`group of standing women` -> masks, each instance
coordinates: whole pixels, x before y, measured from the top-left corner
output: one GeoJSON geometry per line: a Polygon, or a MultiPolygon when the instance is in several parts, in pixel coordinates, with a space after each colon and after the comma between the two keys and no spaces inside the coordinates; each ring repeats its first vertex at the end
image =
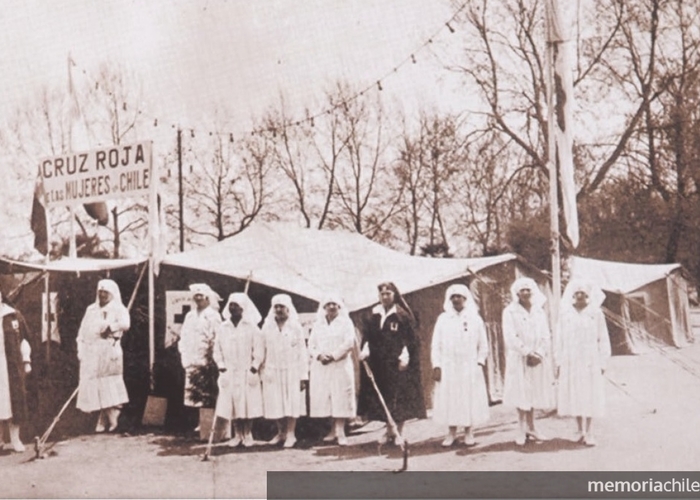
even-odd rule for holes
{"type": "MultiPolygon", "coordinates": [[[[590,429],[592,418],[604,415],[604,373],[606,361],[610,355],[610,344],[605,320],[600,307],[604,298],[603,292],[587,282],[571,281],[564,292],[553,347],[544,305],[547,299],[531,278],[520,278],[511,285],[511,303],[503,310],[502,329],[506,352],[506,365],[503,404],[517,408],[519,426],[514,443],[522,447],[527,440],[542,441],[548,439],[535,428],[534,411],[557,409],[559,416],[576,416],[578,425],[577,441],[589,445],[596,444],[590,429]]],[[[465,285],[452,285],[447,289],[444,308],[435,325],[431,355],[435,385],[434,420],[449,428],[442,446],[451,446],[455,441],[458,427],[465,427],[464,443],[468,446],[475,445],[473,427],[487,421],[489,414],[485,378],[483,371],[489,351],[486,330],[473,297],[465,285]]]]}
{"type": "MultiPolygon", "coordinates": [[[[374,385],[363,370],[359,400],[356,406],[355,373],[351,354],[356,344],[356,331],[341,298],[332,294],[322,300],[307,343],[296,311],[288,294],[273,296],[270,311],[259,329],[261,315],[247,295],[240,293],[231,294],[224,310],[224,321],[211,327],[215,360],[220,373],[216,415],[234,422],[234,435],[230,445],[252,445],[251,419],[262,417],[276,421],[278,432],[269,443],[294,447],[296,420],[305,410],[302,390],[309,388],[311,418],[332,418],[331,430],[323,441],[346,445],[345,424],[359,413],[369,420],[388,421],[387,410],[398,426],[388,426],[378,442],[401,444],[404,421],[426,417],[420,369],[420,350],[414,315],[394,284],[387,281],[378,286],[379,301],[361,326],[362,338],[359,360],[371,371],[374,385]]],[[[576,416],[578,425],[577,440],[588,445],[596,444],[591,431],[592,418],[604,415],[604,369],[611,350],[602,308],[603,292],[587,282],[571,281],[564,293],[553,345],[545,308],[546,299],[532,278],[520,278],[511,285],[512,302],[503,310],[502,329],[507,354],[503,404],[517,408],[519,426],[515,439],[517,445],[548,439],[535,427],[535,410],[557,409],[560,416],[576,416]]],[[[458,283],[447,288],[442,312],[436,321],[431,347],[432,376],[435,383],[433,420],[449,429],[442,445],[454,445],[459,427],[464,429],[464,444],[475,445],[474,428],[490,418],[485,371],[489,350],[486,328],[469,288],[458,283]]],[[[202,329],[194,329],[186,318],[181,345],[183,363],[189,363],[188,347],[202,329]]],[[[205,297],[211,290],[205,285],[193,285],[205,297]]]]}
{"type": "MultiPolygon", "coordinates": [[[[506,353],[506,365],[503,404],[516,407],[518,415],[518,429],[514,443],[522,447],[528,440],[541,441],[548,439],[535,428],[534,411],[556,409],[559,416],[575,416],[578,424],[577,441],[590,446],[596,444],[591,428],[592,418],[603,416],[605,408],[604,371],[611,352],[607,328],[601,306],[604,299],[604,293],[592,284],[584,281],[574,280],[568,284],[563,294],[552,346],[547,317],[544,307],[546,299],[535,282],[529,278],[520,278],[511,285],[511,302],[503,311],[502,327],[506,353]]],[[[451,427],[450,435],[444,444],[451,444],[454,434],[451,427]]]]}
{"type": "MultiPolygon", "coordinates": [[[[193,397],[193,375],[212,357],[218,371],[219,395],[216,402],[216,416],[233,421],[234,433],[230,446],[253,445],[252,420],[261,417],[276,421],[278,431],[269,443],[294,447],[297,418],[305,412],[304,390],[309,388],[311,418],[332,418],[331,430],[323,441],[346,445],[345,424],[359,413],[371,420],[388,421],[388,412],[398,426],[388,426],[378,442],[401,444],[404,421],[427,417],[421,381],[420,349],[415,317],[393,282],[378,285],[379,302],[363,323],[360,360],[374,380],[370,381],[363,370],[358,401],[352,353],[356,344],[356,329],[340,296],[331,294],[321,301],[308,341],[291,298],[284,294],[274,295],[265,321],[249,297],[243,293],[231,293],[221,316],[218,311],[219,296],[206,284],[190,285],[196,307],[186,315],[178,345],[186,376],[185,405],[198,407],[202,404],[193,397]]],[[[605,413],[604,372],[611,348],[602,309],[603,292],[592,284],[575,280],[569,283],[563,295],[553,345],[544,308],[546,299],[532,278],[520,278],[511,285],[512,302],[503,310],[502,327],[507,356],[503,403],[517,408],[519,425],[515,444],[547,439],[535,427],[534,411],[557,408],[559,415],[576,417],[578,428],[577,441],[594,446],[591,421],[605,413]]],[[[442,445],[454,445],[459,427],[465,428],[464,444],[475,445],[473,429],[489,419],[489,405],[484,371],[489,351],[486,328],[468,286],[457,284],[447,288],[442,312],[436,321],[431,347],[434,387],[434,420],[449,429],[442,445]]],[[[98,284],[96,301],[87,308],[77,337],[80,378],[77,407],[85,412],[100,411],[96,431],[115,430],[120,406],[129,400],[124,384],[120,338],[131,324],[116,282],[102,279],[98,284]]],[[[20,323],[3,304],[0,385],[15,386],[2,380],[2,372],[22,378],[30,369],[28,349],[20,350],[20,323]]],[[[23,450],[16,423],[22,419],[24,404],[13,397],[20,392],[7,390],[13,399],[0,400],[0,420],[10,419],[10,433],[15,450],[23,450]]]]}
{"type": "MultiPolygon", "coordinates": [[[[331,430],[323,441],[346,445],[345,424],[360,411],[371,419],[386,421],[386,414],[376,392],[361,391],[358,406],[352,353],[357,342],[355,327],[341,298],[331,293],[321,302],[307,342],[306,337],[291,298],[285,294],[274,295],[269,312],[259,328],[262,316],[245,293],[231,293],[223,312],[223,322],[211,305],[219,299],[206,284],[190,286],[196,307],[186,315],[178,345],[188,382],[185,387],[185,405],[199,406],[192,398],[192,376],[207,360],[207,347],[211,346],[213,359],[219,371],[216,416],[233,421],[234,434],[228,445],[250,446],[254,442],[251,431],[252,420],[260,417],[277,422],[277,434],[267,443],[292,448],[296,442],[295,430],[297,418],[306,412],[305,389],[309,388],[309,415],[313,418],[332,418],[331,430]]],[[[374,368],[375,381],[399,429],[398,436],[389,431],[382,438],[384,442],[399,440],[404,420],[426,417],[420,380],[419,353],[413,315],[393,284],[386,283],[379,286],[380,302],[363,328],[365,340],[361,358],[374,368]]]]}

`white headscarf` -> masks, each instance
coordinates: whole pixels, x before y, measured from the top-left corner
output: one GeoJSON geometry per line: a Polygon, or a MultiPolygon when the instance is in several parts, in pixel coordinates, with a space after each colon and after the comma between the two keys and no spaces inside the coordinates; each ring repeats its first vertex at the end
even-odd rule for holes
{"type": "Polygon", "coordinates": [[[521,277],[512,283],[510,290],[513,303],[519,303],[518,293],[524,289],[529,289],[531,292],[531,303],[534,308],[542,308],[546,302],[546,298],[535,281],[531,278],[527,277],[521,277]]]}
{"type": "Polygon", "coordinates": [[[243,309],[241,321],[249,323],[253,325],[258,325],[263,317],[247,294],[240,292],[237,293],[233,293],[229,295],[228,300],[222,313],[224,320],[230,320],[231,316],[229,309],[229,305],[232,303],[236,303],[243,309]]]}
{"type": "Polygon", "coordinates": [[[287,322],[295,323],[301,327],[301,324],[299,320],[298,314],[289,295],[285,294],[278,294],[272,297],[270,309],[265,319],[263,326],[264,327],[268,325],[276,325],[275,319],[274,308],[277,305],[284,305],[288,310],[288,317],[287,322]]]}
{"type": "Polygon", "coordinates": [[[210,307],[218,312],[219,310],[219,303],[222,299],[215,291],[211,289],[209,285],[201,283],[199,284],[191,284],[189,288],[193,295],[200,294],[204,295],[209,299],[210,307]]]}
{"type": "Polygon", "coordinates": [[[6,315],[16,312],[12,307],[5,303],[1,302],[0,303],[0,318],[2,318],[6,315]]]}
{"type": "Polygon", "coordinates": [[[118,304],[123,306],[120,290],[116,282],[110,279],[103,279],[98,282],[97,288],[96,303],[100,304],[99,303],[99,291],[107,291],[110,295],[110,299],[107,303],[115,302],[118,304]]]}
{"type": "Polygon", "coordinates": [[[588,307],[600,308],[605,300],[605,293],[596,285],[592,282],[584,279],[572,279],[567,285],[563,294],[560,307],[563,309],[569,308],[573,308],[574,300],[574,295],[576,292],[583,291],[588,295],[588,307]]]}
{"type": "Polygon", "coordinates": [[[338,318],[343,317],[349,317],[349,312],[346,307],[342,299],[339,294],[335,293],[328,293],[319,303],[319,307],[317,311],[315,322],[322,325],[327,323],[326,316],[325,306],[330,303],[335,303],[338,307],[338,318]]]}
{"type": "Polygon", "coordinates": [[[445,298],[443,308],[445,312],[456,312],[450,298],[454,295],[460,295],[466,299],[465,310],[470,314],[479,314],[478,307],[472,293],[466,285],[462,284],[453,284],[448,287],[445,294],[445,298]]]}

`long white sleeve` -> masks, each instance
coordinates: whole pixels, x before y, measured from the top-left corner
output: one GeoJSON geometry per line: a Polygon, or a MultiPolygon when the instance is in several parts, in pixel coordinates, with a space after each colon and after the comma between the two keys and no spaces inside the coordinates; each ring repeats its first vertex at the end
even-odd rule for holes
{"type": "Polygon", "coordinates": [[[611,347],[608,329],[603,311],[599,311],[596,318],[598,339],[598,350],[600,357],[601,368],[606,369],[608,361],[611,356],[611,347]]]}
{"type": "Polygon", "coordinates": [[[213,358],[219,370],[227,369],[226,358],[224,347],[224,324],[219,325],[217,333],[215,337],[213,351],[213,358]]]}
{"type": "Polygon", "coordinates": [[[555,367],[560,367],[562,363],[562,358],[564,354],[565,341],[564,336],[564,327],[563,327],[566,315],[560,313],[555,330],[554,347],[553,355],[554,357],[554,363],[555,367]]]}
{"type": "Polygon", "coordinates": [[[85,347],[88,324],[88,316],[90,313],[90,309],[88,308],[81,322],[76,339],[77,349],[77,355],[79,360],[82,360],[86,347],[85,347]]]}
{"type": "Polygon", "coordinates": [[[435,325],[431,345],[431,361],[433,368],[438,367],[442,367],[443,358],[442,355],[444,320],[443,313],[438,318],[435,325]]]}
{"type": "Polygon", "coordinates": [[[502,326],[504,342],[507,349],[516,351],[524,356],[529,353],[521,339],[517,333],[516,327],[513,321],[512,312],[508,306],[503,312],[502,321],[502,326]]]}
{"type": "Polygon", "coordinates": [[[265,344],[264,337],[260,329],[256,326],[252,326],[252,344],[251,367],[255,368],[256,371],[260,370],[265,358],[265,344]]]}
{"type": "Polygon", "coordinates": [[[315,325],[314,326],[311,331],[311,333],[308,342],[308,351],[311,359],[316,360],[321,353],[318,340],[319,334],[319,326],[315,325]]]}
{"type": "Polygon", "coordinates": [[[20,344],[20,349],[22,357],[23,362],[28,363],[32,362],[31,361],[31,347],[27,340],[23,338],[20,344]]]}
{"type": "Polygon", "coordinates": [[[298,364],[300,372],[299,380],[309,380],[309,372],[310,358],[306,344],[303,332],[300,327],[298,330],[298,340],[299,338],[298,347],[298,364]]]}
{"type": "Polygon", "coordinates": [[[118,306],[111,308],[109,322],[110,329],[114,338],[120,338],[125,330],[126,332],[130,327],[131,323],[128,308],[121,306],[118,306]]]}
{"type": "Polygon", "coordinates": [[[343,359],[353,350],[355,342],[355,333],[354,326],[351,320],[347,319],[339,325],[342,329],[343,339],[340,345],[331,353],[330,353],[334,360],[338,361],[343,359]]]}
{"type": "Polygon", "coordinates": [[[488,357],[489,351],[488,340],[485,323],[479,318],[477,323],[478,333],[477,360],[479,364],[485,364],[488,357]]]}
{"type": "Polygon", "coordinates": [[[546,315],[543,310],[537,312],[536,321],[538,337],[535,352],[543,357],[549,356],[551,351],[551,337],[546,315]]]}
{"type": "Polygon", "coordinates": [[[180,339],[177,344],[180,355],[182,366],[186,368],[192,364],[194,357],[191,351],[192,349],[193,338],[194,333],[191,329],[192,321],[188,313],[182,326],[180,335],[181,335],[180,339]]]}

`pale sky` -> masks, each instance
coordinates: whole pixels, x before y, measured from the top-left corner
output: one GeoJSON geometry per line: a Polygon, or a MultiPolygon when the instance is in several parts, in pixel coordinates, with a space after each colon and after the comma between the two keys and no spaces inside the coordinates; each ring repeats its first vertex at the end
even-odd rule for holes
{"type": "MultiPolygon", "coordinates": [[[[292,109],[322,107],[323,90],[341,78],[359,87],[371,85],[421,46],[432,34],[443,28],[432,47],[437,52],[458,48],[460,41],[443,26],[454,12],[448,0],[105,0],[0,0],[0,41],[4,51],[0,63],[0,110],[4,115],[35,95],[42,85],[66,85],[68,52],[77,63],[74,78],[91,78],[102,62],[121,64],[143,82],[146,110],[163,121],[194,127],[223,102],[235,111],[237,119],[246,120],[278,102],[281,91],[292,109]]],[[[456,79],[450,78],[427,49],[416,53],[418,64],[408,64],[383,81],[386,97],[411,111],[420,107],[461,108],[468,97],[458,94],[456,79]]]]}
{"type": "MultiPolygon", "coordinates": [[[[139,106],[147,117],[158,117],[159,127],[140,129],[138,140],[153,140],[155,151],[172,150],[176,138],[171,125],[205,131],[217,107],[226,106],[233,114],[235,133],[249,132],[252,116],[261,116],[269,107],[278,105],[281,92],[294,119],[303,119],[305,106],[313,113],[325,111],[324,92],[341,79],[358,89],[376,85],[376,80],[382,78],[384,102],[412,114],[419,109],[463,111],[473,104],[457,78],[447,72],[437,58],[465,47],[459,31],[452,35],[444,24],[455,13],[449,0],[31,0],[0,0],[0,96],[0,128],[13,111],[37,102],[42,87],[68,89],[68,53],[76,63],[72,73],[77,86],[93,83],[101,65],[110,64],[124,69],[141,84],[143,101],[139,106]],[[414,53],[417,64],[408,63],[393,74],[392,69],[414,53]],[[439,31],[429,49],[418,49],[439,31]]],[[[0,199],[0,207],[11,222],[4,224],[2,252],[31,248],[28,213],[31,203],[30,180],[24,179],[0,199]]],[[[92,149],[99,145],[80,144],[78,149],[92,149]]]]}

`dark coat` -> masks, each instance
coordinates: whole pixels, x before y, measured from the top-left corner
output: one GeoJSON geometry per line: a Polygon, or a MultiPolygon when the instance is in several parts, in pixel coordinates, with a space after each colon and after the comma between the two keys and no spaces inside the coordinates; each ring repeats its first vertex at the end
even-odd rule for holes
{"type": "Polygon", "coordinates": [[[10,396],[12,412],[12,420],[14,424],[21,426],[25,425],[28,421],[27,396],[25,381],[26,376],[20,348],[21,341],[27,338],[26,324],[21,316],[18,312],[14,311],[6,314],[2,317],[2,326],[4,334],[4,340],[10,391],[10,396]]]}
{"type": "MultiPolygon", "coordinates": [[[[415,332],[412,317],[397,304],[396,312],[387,317],[382,328],[380,327],[381,315],[373,312],[363,323],[363,342],[369,342],[370,355],[367,360],[375,378],[378,387],[394,420],[400,422],[414,418],[426,418],[426,412],[421,381],[419,339],[415,332]],[[405,346],[409,354],[408,368],[404,371],[399,370],[399,356],[405,346]]],[[[387,421],[385,413],[368,377],[363,368],[358,408],[358,414],[366,416],[370,420],[387,421]]]]}

